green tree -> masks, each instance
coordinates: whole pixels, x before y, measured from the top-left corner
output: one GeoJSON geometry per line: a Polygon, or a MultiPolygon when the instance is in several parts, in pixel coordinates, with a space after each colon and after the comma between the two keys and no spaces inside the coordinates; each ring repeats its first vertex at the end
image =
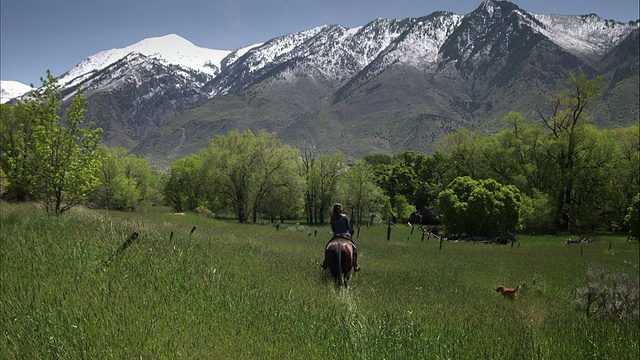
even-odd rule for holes
{"type": "Polygon", "coordinates": [[[29,118],[24,102],[19,102],[15,105],[3,104],[0,105],[0,154],[1,166],[10,182],[6,190],[7,196],[20,201],[24,201],[30,196],[29,189],[30,181],[28,169],[31,160],[32,128],[32,119],[29,118]]]}
{"type": "Polygon", "coordinates": [[[7,162],[10,169],[10,180],[22,177],[28,181],[27,189],[35,198],[44,202],[47,211],[53,211],[57,214],[61,214],[87,198],[88,194],[100,183],[95,175],[99,164],[95,153],[101,130],[82,127],[87,104],[81,89],[74,95],[71,105],[66,111],[66,118],[63,122],[59,114],[62,98],[61,90],[55,78],[47,70],[47,78],[41,78],[42,87],[36,91],[31,92],[24,104],[24,115],[30,126],[19,120],[15,135],[14,147],[8,154],[7,162]]]}
{"type": "Polygon", "coordinates": [[[554,226],[555,214],[555,206],[551,198],[546,194],[534,188],[531,193],[531,195],[523,195],[521,208],[522,226],[524,232],[529,233],[551,233],[555,230],[554,226]]]}
{"type": "MultiPolygon", "coordinates": [[[[421,214],[426,217],[426,221],[434,221],[433,216],[437,195],[441,190],[444,173],[448,171],[444,165],[447,161],[441,152],[437,153],[433,156],[428,156],[410,151],[392,156],[377,155],[365,157],[363,160],[372,166],[372,170],[375,174],[376,183],[389,198],[390,203],[388,211],[391,211],[403,220],[407,218],[396,214],[399,199],[407,200],[408,208],[419,209],[421,214]]],[[[405,207],[401,204],[400,208],[405,207]]]]}
{"type": "Polygon", "coordinates": [[[143,208],[148,206],[155,191],[153,187],[153,177],[147,160],[128,154],[125,149],[109,149],[101,145],[97,150],[100,161],[100,166],[97,175],[101,184],[93,191],[89,198],[93,205],[102,208],[117,210],[130,210],[143,208]]]}
{"type": "Polygon", "coordinates": [[[630,236],[640,240],[640,192],[634,198],[632,204],[628,209],[628,213],[625,217],[625,225],[630,228],[630,236]]]}
{"type": "Polygon", "coordinates": [[[521,195],[518,189],[512,185],[503,185],[491,179],[483,180],[474,180],[468,176],[455,178],[443,192],[439,193],[438,202],[442,221],[445,226],[446,231],[450,234],[474,236],[512,236],[520,229],[521,223],[520,211],[521,203],[521,195]]]}
{"type": "Polygon", "coordinates": [[[306,186],[304,200],[305,198],[305,212],[308,223],[325,223],[325,214],[330,211],[331,203],[335,195],[339,177],[344,171],[346,166],[343,153],[325,154],[317,155],[313,149],[306,148],[301,156],[300,168],[299,173],[305,180],[306,186]]]}
{"type": "Polygon", "coordinates": [[[163,185],[162,190],[164,197],[165,204],[171,206],[175,211],[180,213],[185,211],[185,195],[181,186],[181,178],[178,174],[179,163],[184,159],[177,159],[172,165],[170,173],[162,176],[163,185]]]}
{"type": "Polygon", "coordinates": [[[257,220],[259,213],[278,213],[283,216],[287,214],[296,214],[294,209],[299,204],[298,200],[302,197],[304,179],[297,175],[298,163],[300,159],[299,151],[277,139],[275,135],[261,132],[255,138],[257,146],[256,150],[259,155],[257,166],[258,171],[255,191],[252,192],[252,220],[254,224],[257,220]]]}
{"type": "Polygon", "coordinates": [[[0,170],[0,197],[4,194],[9,185],[10,184],[8,179],[5,174],[3,169],[1,167],[0,170]]]}
{"type": "Polygon", "coordinates": [[[101,145],[97,150],[100,166],[98,170],[97,175],[100,181],[100,185],[96,187],[89,197],[90,202],[97,207],[112,210],[127,210],[132,209],[139,200],[140,195],[136,191],[134,183],[125,177],[122,168],[122,159],[125,153],[124,149],[116,150],[111,150],[101,145]]]}
{"type": "Polygon", "coordinates": [[[317,157],[314,147],[305,147],[302,151],[299,171],[299,175],[305,179],[304,209],[307,223],[316,223],[318,220],[319,211],[317,210],[319,202],[319,177],[317,173],[317,167],[315,164],[317,157]]]}
{"type": "Polygon", "coordinates": [[[503,118],[503,122],[507,125],[506,129],[491,137],[484,136],[478,132],[472,132],[462,129],[444,139],[441,147],[446,151],[443,155],[448,166],[446,171],[441,175],[442,183],[448,183],[458,176],[468,175],[475,179],[484,179],[491,178],[504,184],[511,184],[528,193],[534,189],[541,189],[548,185],[548,174],[551,161],[548,154],[548,135],[540,124],[527,122],[525,116],[517,112],[510,112],[503,118]]]}
{"type": "Polygon", "coordinates": [[[483,138],[479,143],[481,158],[480,159],[487,171],[486,175],[504,184],[513,184],[517,186],[521,189],[528,189],[528,183],[526,174],[527,170],[528,156],[526,146],[523,141],[522,136],[527,126],[524,115],[516,112],[511,112],[502,119],[510,128],[502,131],[492,137],[483,138]]]}
{"type": "MultiPolygon", "coordinates": [[[[546,131],[541,125],[528,123],[522,114],[511,112],[503,120],[510,126],[492,137],[476,138],[470,136],[456,137],[460,142],[456,149],[477,148],[476,162],[486,170],[474,172],[481,178],[492,178],[501,183],[514,185],[528,196],[523,213],[525,227],[531,231],[548,231],[549,227],[559,230],[560,223],[568,226],[565,219],[570,219],[572,229],[593,230],[597,229],[616,230],[621,224],[629,202],[640,186],[638,160],[640,146],[638,126],[601,131],[587,122],[581,123],[574,131],[574,142],[579,145],[575,152],[576,156],[571,167],[570,203],[559,202],[559,194],[565,195],[566,183],[562,182],[562,168],[558,162],[558,154],[562,154],[565,142],[557,139],[553,132],[546,131]],[[536,213],[534,209],[539,211],[537,220],[532,218],[536,213]],[[553,204],[553,212],[549,213],[549,204],[553,204]],[[539,221],[548,221],[552,223],[544,225],[539,221]],[[561,210],[566,210],[563,216],[561,210]]],[[[456,170],[465,173],[465,166],[456,170]]],[[[450,161],[455,161],[456,157],[450,157],[450,161]]]]}
{"type": "Polygon", "coordinates": [[[584,125],[583,134],[584,142],[579,161],[573,168],[573,185],[572,202],[569,208],[570,212],[572,229],[591,230],[601,229],[612,230],[619,227],[624,216],[624,208],[629,202],[621,188],[612,184],[612,180],[621,175],[615,173],[623,170],[617,168],[616,164],[619,163],[619,148],[615,139],[607,136],[605,132],[597,130],[592,124],[584,125]],[[616,215],[616,209],[619,205],[619,211],[616,215]]]}
{"type": "Polygon", "coordinates": [[[415,206],[410,203],[404,195],[399,195],[399,194],[395,196],[392,202],[392,212],[395,216],[397,221],[405,222],[409,220],[410,215],[416,211],[415,206]]]}
{"type": "MultiPolygon", "coordinates": [[[[296,190],[300,188],[298,185],[303,179],[299,177],[298,168],[299,152],[276,138],[275,134],[260,132],[256,135],[248,130],[243,132],[233,131],[226,136],[218,135],[211,141],[208,148],[203,149],[200,153],[204,158],[204,165],[210,170],[207,174],[211,180],[216,192],[233,211],[239,222],[246,223],[251,219],[256,223],[259,212],[264,212],[265,207],[275,202],[272,195],[276,193],[283,194],[282,189],[296,190]]],[[[286,195],[301,198],[302,194],[291,192],[286,195]]]]}
{"type": "MultiPolygon", "coordinates": [[[[304,194],[305,188],[304,178],[300,177],[295,177],[292,179],[283,179],[279,180],[275,179],[275,183],[281,182],[284,186],[274,186],[271,191],[268,191],[263,199],[262,204],[258,211],[264,214],[266,218],[275,223],[277,218],[282,222],[288,219],[298,218],[304,206],[304,200],[302,194],[304,194]]],[[[291,176],[283,172],[279,172],[274,177],[291,176]]]]}
{"type": "Polygon", "coordinates": [[[393,157],[388,154],[384,154],[379,153],[375,154],[365,155],[362,159],[371,165],[375,167],[377,165],[391,165],[393,162],[393,157]]]}
{"type": "Polygon", "coordinates": [[[607,224],[613,224],[611,231],[616,229],[615,224],[620,224],[627,213],[628,204],[632,203],[640,187],[640,130],[637,124],[629,127],[606,130],[598,137],[603,141],[610,143],[609,152],[606,158],[606,166],[603,172],[604,179],[602,186],[607,189],[603,191],[603,206],[602,213],[605,217],[601,221],[607,224]]]}
{"type": "Polygon", "coordinates": [[[358,226],[368,220],[369,214],[379,212],[385,201],[385,197],[381,189],[376,185],[374,173],[371,165],[363,160],[359,160],[353,166],[349,168],[341,175],[337,191],[338,196],[334,200],[342,203],[350,214],[354,214],[351,217],[351,226],[358,226]]]}
{"type": "Polygon", "coordinates": [[[598,98],[603,90],[600,78],[590,79],[583,73],[570,74],[567,84],[567,88],[559,93],[554,101],[550,106],[548,114],[538,109],[538,114],[543,123],[551,132],[552,138],[546,150],[554,165],[547,178],[556,201],[560,221],[556,226],[560,229],[572,229],[576,224],[575,222],[578,218],[575,213],[578,208],[576,202],[576,178],[577,172],[583,171],[583,160],[590,148],[588,140],[588,119],[586,108],[598,98]]]}
{"type": "MultiPolygon", "coordinates": [[[[537,189],[542,189],[546,181],[546,170],[548,169],[550,161],[546,149],[548,138],[542,126],[538,123],[531,123],[527,122],[525,116],[516,112],[511,112],[502,119],[510,127],[506,130],[501,132],[496,135],[498,145],[497,149],[504,154],[498,158],[508,163],[511,171],[503,172],[504,183],[516,185],[520,189],[530,194],[537,189]]],[[[493,169],[494,165],[488,165],[493,169]]]]}
{"type": "Polygon", "coordinates": [[[514,185],[526,195],[523,212],[525,227],[531,231],[564,230],[580,230],[591,231],[597,228],[615,231],[621,225],[628,205],[640,186],[640,170],[638,166],[640,151],[640,133],[637,126],[601,131],[589,122],[588,107],[601,93],[602,87],[599,78],[590,79],[584,74],[571,74],[567,82],[568,86],[556,96],[547,113],[538,110],[539,122],[530,124],[521,113],[511,112],[502,119],[508,127],[492,137],[485,137],[480,134],[462,130],[445,138],[442,145],[445,167],[434,166],[435,171],[443,183],[448,183],[455,176],[468,175],[475,179],[493,179],[505,185],[514,185]],[[551,226],[540,223],[551,220],[551,226]],[[551,204],[554,211],[549,212],[551,204]]]}
{"type": "Polygon", "coordinates": [[[412,158],[411,165],[414,170],[416,183],[411,203],[425,215],[427,211],[431,212],[435,205],[438,193],[444,188],[439,176],[440,164],[436,153],[432,156],[427,156],[423,154],[416,154],[412,158]]]}
{"type": "Polygon", "coordinates": [[[182,159],[175,161],[164,186],[163,192],[166,200],[177,212],[192,211],[201,206],[215,212],[224,207],[218,201],[212,179],[210,175],[210,170],[205,167],[205,158],[202,152],[199,154],[192,154],[182,159]]]}
{"type": "Polygon", "coordinates": [[[486,177],[487,169],[482,159],[482,154],[480,145],[487,137],[478,131],[471,131],[464,129],[460,129],[454,133],[446,136],[439,145],[441,151],[447,154],[455,176],[469,176],[475,179],[486,177]]]}

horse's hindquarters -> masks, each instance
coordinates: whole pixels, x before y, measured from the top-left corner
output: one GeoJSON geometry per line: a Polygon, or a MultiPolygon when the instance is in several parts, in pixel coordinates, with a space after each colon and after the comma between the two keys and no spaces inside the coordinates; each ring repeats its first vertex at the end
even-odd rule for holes
{"type": "Polygon", "coordinates": [[[353,247],[351,243],[348,239],[339,238],[330,242],[325,251],[325,263],[330,268],[332,276],[336,281],[336,283],[339,287],[343,282],[346,288],[348,277],[354,263],[353,254],[353,247]]]}

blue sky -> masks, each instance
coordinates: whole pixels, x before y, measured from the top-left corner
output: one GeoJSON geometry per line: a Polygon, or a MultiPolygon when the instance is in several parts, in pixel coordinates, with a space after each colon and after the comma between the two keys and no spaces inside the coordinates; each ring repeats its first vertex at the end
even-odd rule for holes
{"type": "MultiPolygon", "coordinates": [[[[153,1],[123,0],[95,1],[85,0],[0,0],[0,79],[19,81],[26,84],[41,85],[39,80],[49,68],[54,76],[59,76],[89,56],[104,50],[125,47],[146,38],[176,33],[200,47],[225,50],[231,50],[279,36],[327,24],[338,24],[348,27],[357,27],[377,18],[400,18],[425,16],[435,11],[444,10],[463,15],[471,12],[481,4],[482,0],[457,0],[447,1],[421,0],[212,0],[157,0],[153,1]]],[[[578,15],[595,13],[604,18],[625,22],[639,19],[639,0],[512,0],[520,7],[531,12],[547,14],[578,15]]]]}

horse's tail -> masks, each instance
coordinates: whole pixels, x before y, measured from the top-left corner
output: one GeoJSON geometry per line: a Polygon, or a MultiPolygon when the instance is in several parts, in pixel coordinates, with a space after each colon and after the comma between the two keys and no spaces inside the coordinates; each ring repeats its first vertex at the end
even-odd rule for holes
{"type": "Polygon", "coordinates": [[[342,251],[341,246],[334,246],[334,250],[333,248],[335,254],[334,258],[337,262],[337,271],[336,282],[337,286],[341,286],[342,284],[342,275],[343,277],[342,270],[342,258],[341,260],[342,255],[342,251]]]}

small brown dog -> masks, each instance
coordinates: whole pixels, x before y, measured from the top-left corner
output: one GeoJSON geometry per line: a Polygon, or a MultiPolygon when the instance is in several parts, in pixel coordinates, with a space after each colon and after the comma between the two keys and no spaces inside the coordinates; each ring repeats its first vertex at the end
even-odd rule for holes
{"type": "Polygon", "coordinates": [[[494,291],[499,292],[501,292],[504,297],[514,300],[516,297],[516,291],[520,289],[520,284],[519,286],[518,284],[516,288],[508,288],[502,285],[501,285],[494,291]]]}

